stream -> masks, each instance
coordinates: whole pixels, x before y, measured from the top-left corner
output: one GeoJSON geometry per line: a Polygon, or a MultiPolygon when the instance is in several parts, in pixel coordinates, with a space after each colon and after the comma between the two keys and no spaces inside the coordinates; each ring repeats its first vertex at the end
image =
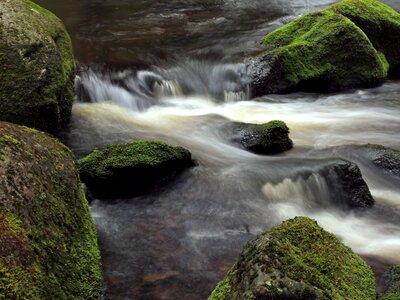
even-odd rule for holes
{"type": "MultiPolygon", "coordinates": [[[[106,299],[205,299],[235,261],[247,240],[289,218],[299,215],[310,216],[359,254],[373,267],[380,289],[383,271],[391,264],[400,264],[400,178],[383,171],[371,162],[366,144],[379,144],[400,150],[400,81],[388,81],[377,88],[330,94],[296,93],[285,95],[270,95],[250,100],[242,59],[260,50],[259,42],[265,34],[305,13],[321,9],[337,1],[273,0],[174,0],[168,1],[132,0],[35,0],[41,5],[51,10],[62,19],[71,35],[78,64],[77,93],[70,126],[61,136],[80,158],[104,144],[127,142],[137,139],[159,139],[188,148],[199,165],[182,174],[172,182],[147,195],[131,199],[93,200],[90,205],[99,236],[103,268],[106,299]],[[273,120],[284,120],[290,129],[295,148],[281,155],[260,156],[236,147],[229,142],[225,128],[231,122],[264,123],[273,120]],[[361,211],[342,210],[337,204],[341,197],[332,193],[332,179],[321,175],[320,170],[340,157],[358,164],[376,202],[373,208],[361,211]]],[[[400,1],[386,0],[388,4],[400,12],[400,1]]]]}

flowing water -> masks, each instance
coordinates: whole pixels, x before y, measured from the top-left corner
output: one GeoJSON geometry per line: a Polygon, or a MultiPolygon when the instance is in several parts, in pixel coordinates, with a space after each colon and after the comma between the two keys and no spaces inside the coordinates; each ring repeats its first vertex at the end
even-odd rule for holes
{"type": "MultiPolygon", "coordinates": [[[[130,141],[134,139],[160,139],[188,148],[198,163],[197,167],[185,172],[171,183],[146,196],[108,201],[92,200],[91,209],[99,233],[106,293],[110,299],[204,299],[233,263],[247,240],[290,217],[304,215],[317,219],[322,226],[335,234],[373,266],[379,280],[385,267],[400,262],[400,178],[383,171],[370,162],[371,151],[361,145],[373,143],[400,149],[400,81],[389,81],[376,89],[358,90],[329,95],[300,93],[249,99],[248,83],[244,74],[243,58],[258,50],[261,38],[268,32],[304,13],[322,8],[335,1],[273,0],[210,0],[160,1],[138,0],[72,0],[68,1],[36,0],[62,17],[71,34],[80,68],[77,78],[77,100],[74,106],[71,125],[62,136],[79,157],[104,144],[130,141]],[[264,123],[276,119],[283,120],[288,124],[295,147],[285,154],[274,156],[258,156],[231,145],[226,128],[230,122],[264,123]],[[323,175],[322,169],[339,158],[350,160],[358,164],[376,202],[372,209],[357,212],[345,210],[338,205],[342,197],[333,192],[332,186],[337,178],[323,175]]],[[[400,5],[397,0],[386,1],[399,11],[400,5]]]]}

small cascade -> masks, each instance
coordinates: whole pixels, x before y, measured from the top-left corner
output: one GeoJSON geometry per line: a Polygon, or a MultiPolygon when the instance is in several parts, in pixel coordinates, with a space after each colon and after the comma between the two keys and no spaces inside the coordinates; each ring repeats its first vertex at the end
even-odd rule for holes
{"type": "Polygon", "coordinates": [[[322,203],[330,199],[330,193],[328,185],[325,179],[319,174],[314,173],[307,177],[299,176],[293,179],[287,178],[276,184],[270,183],[265,184],[262,188],[262,191],[269,201],[273,203],[294,203],[305,208],[313,208],[327,203],[322,203]]]}
{"type": "Polygon", "coordinates": [[[167,97],[176,96],[174,97],[182,96],[184,95],[181,87],[178,81],[176,80],[163,80],[160,82],[155,82],[153,86],[153,92],[156,97],[167,97]]]}

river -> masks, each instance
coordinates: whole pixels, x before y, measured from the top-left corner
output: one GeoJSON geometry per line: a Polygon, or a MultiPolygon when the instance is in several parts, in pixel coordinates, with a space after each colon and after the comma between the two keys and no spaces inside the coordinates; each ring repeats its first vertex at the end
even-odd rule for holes
{"type": "MultiPolygon", "coordinates": [[[[233,263],[247,240],[288,218],[298,215],[310,216],[365,258],[373,266],[379,284],[384,267],[400,262],[400,179],[380,170],[368,160],[368,151],[359,145],[373,143],[400,149],[400,81],[388,81],[378,88],[331,94],[295,93],[287,95],[272,95],[250,100],[247,84],[243,81],[241,60],[260,49],[259,42],[266,33],[305,13],[323,8],[336,1],[274,0],[175,0],[167,1],[131,0],[35,0],[55,13],[64,21],[71,35],[78,64],[77,95],[70,126],[63,134],[63,140],[81,157],[102,144],[130,141],[137,138],[160,139],[188,148],[198,162],[198,166],[185,172],[170,184],[146,196],[108,201],[92,200],[91,209],[99,235],[107,299],[205,299],[233,263]],[[288,124],[295,147],[285,154],[274,156],[259,156],[235,147],[226,139],[225,125],[232,121],[263,123],[276,119],[283,120],[288,124]],[[329,179],[320,175],[319,171],[337,157],[347,159],[358,164],[376,202],[373,208],[362,212],[344,211],[334,204],[341,197],[331,193],[329,179]]],[[[391,6],[400,11],[399,0],[387,0],[391,6]]]]}

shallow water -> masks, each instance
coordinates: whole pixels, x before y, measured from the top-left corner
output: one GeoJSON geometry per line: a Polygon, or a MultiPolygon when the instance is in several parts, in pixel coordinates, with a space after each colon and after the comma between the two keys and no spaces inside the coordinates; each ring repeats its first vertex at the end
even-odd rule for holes
{"type": "MultiPolygon", "coordinates": [[[[63,19],[71,33],[77,58],[82,65],[77,79],[78,93],[70,127],[62,136],[79,157],[104,144],[130,141],[137,138],[160,139],[188,148],[200,165],[181,175],[169,185],[161,187],[151,195],[130,199],[116,199],[106,202],[95,199],[90,205],[99,233],[107,296],[112,299],[205,299],[218,281],[232,264],[248,239],[288,218],[298,215],[312,216],[325,228],[338,236],[371,264],[379,277],[384,268],[391,264],[400,263],[400,178],[384,172],[370,162],[368,151],[359,145],[374,143],[400,149],[400,81],[389,81],[376,89],[358,90],[328,95],[300,93],[268,96],[251,100],[240,60],[258,49],[258,42],[265,33],[306,12],[316,10],[328,5],[332,1],[169,1],[165,2],[116,0],[57,1],[42,0],[36,1],[52,9],[63,19]],[[231,145],[224,129],[231,122],[263,123],[276,119],[284,120],[290,128],[295,148],[285,154],[274,156],[258,156],[231,145]],[[320,170],[338,157],[357,162],[376,201],[374,208],[361,212],[349,212],[338,207],[341,197],[332,193],[331,179],[321,175],[320,170]]],[[[400,10],[398,1],[391,0],[390,4],[400,10]]]]}

